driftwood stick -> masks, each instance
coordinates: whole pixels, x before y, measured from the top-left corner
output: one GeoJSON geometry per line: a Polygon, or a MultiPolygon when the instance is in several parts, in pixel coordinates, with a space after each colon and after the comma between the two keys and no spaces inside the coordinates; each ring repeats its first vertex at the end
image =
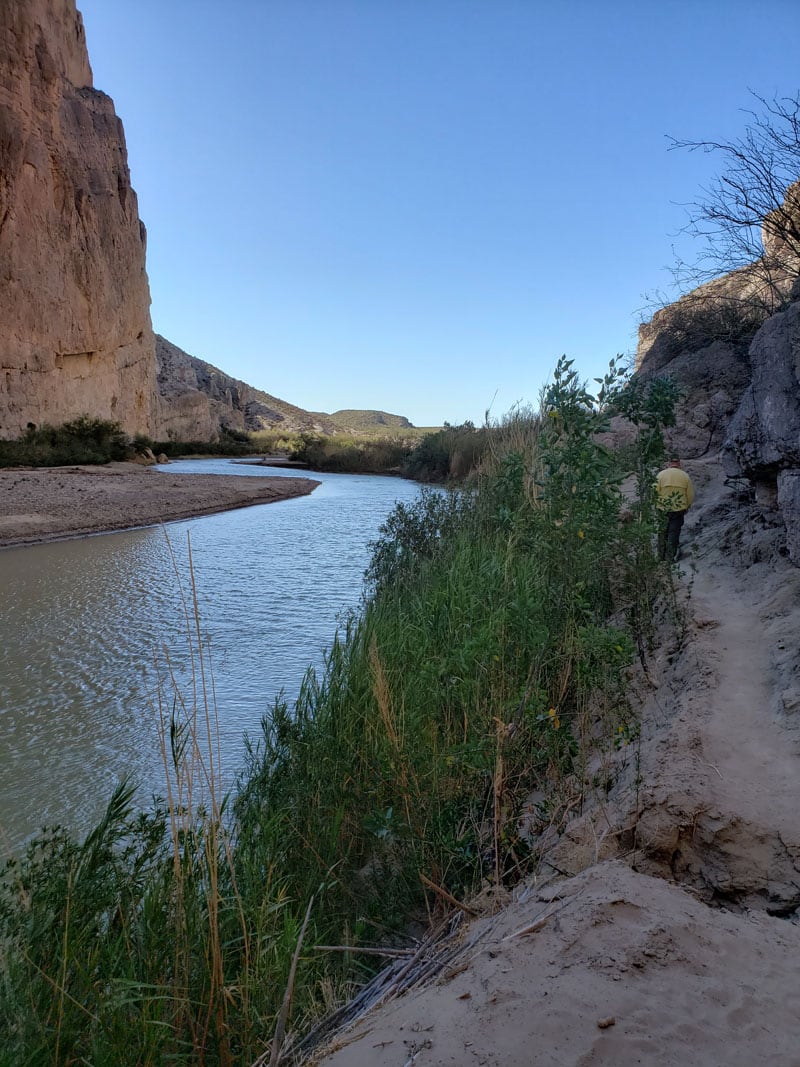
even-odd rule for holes
{"type": "Polygon", "coordinates": [[[345,1026],[352,1028],[372,1010],[392,997],[397,996],[416,985],[433,971],[440,970],[461,950],[448,949],[448,945],[457,931],[462,915],[457,912],[449,915],[418,944],[411,955],[399,958],[390,963],[377,975],[348,1003],[323,1020],[302,1038],[294,1052],[305,1052],[317,1046],[328,1035],[345,1026]]]}
{"type": "Polygon", "coordinates": [[[432,881],[420,871],[420,878],[424,885],[436,893],[449,903],[472,917],[477,917],[479,913],[458,900],[446,890],[432,881]]]}
{"type": "Polygon", "coordinates": [[[416,950],[406,949],[341,945],[337,946],[321,945],[313,945],[313,951],[345,952],[374,955],[390,958],[410,958],[416,950]]]}
{"type": "Polygon", "coordinates": [[[556,907],[549,911],[539,916],[529,924],[507,935],[501,939],[501,942],[506,942],[515,938],[537,932],[545,926],[548,920],[563,910],[577,898],[584,890],[580,889],[575,893],[566,899],[562,899],[561,903],[556,907]]]}

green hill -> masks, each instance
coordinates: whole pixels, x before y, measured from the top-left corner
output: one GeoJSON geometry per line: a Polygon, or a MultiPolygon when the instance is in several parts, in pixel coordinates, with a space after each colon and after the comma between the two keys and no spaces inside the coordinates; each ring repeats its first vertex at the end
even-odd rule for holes
{"type": "Polygon", "coordinates": [[[413,425],[406,417],[377,410],[342,409],[326,416],[338,429],[356,431],[379,432],[383,430],[392,432],[413,429],[413,425]]]}

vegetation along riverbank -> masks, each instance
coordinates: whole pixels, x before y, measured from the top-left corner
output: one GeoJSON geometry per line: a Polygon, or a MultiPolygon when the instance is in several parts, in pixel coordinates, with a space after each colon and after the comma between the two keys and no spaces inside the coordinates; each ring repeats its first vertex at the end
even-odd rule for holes
{"type": "Polygon", "coordinates": [[[239,1064],[253,1062],[295,1035],[294,1042],[369,977],[384,953],[403,952],[411,928],[426,928],[483,885],[499,893],[537,866],[536,838],[521,831],[523,813],[556,828],[605,783],[596,758],[637,736],[636,716],[626,697],[626,670],[647,656],[655,608],[669,578],[651,551],[654,518],[649,487],[662,453],[661,427],[671,419],[670,384],[627,385],[612,366],[596,397],[587,393],[566,361],[560,362],[540,412],[517,414],[494,428],[478,477],[460,492],[424,494],[418,505],[397,507],[375,546],[364,607],[343,626],[320,677],[309,671],[295,707],[278,704],[265,716],[262,736],[251,741],[248,768],[233,795],[223,798],[203,737],[213,738],[213,703],[200,621],[188,602],[187,627],[198,648],[195,692],[163,697],[166,797],[144,813],[131,809],[131,784],[120,784],[103,819],[82,843],[60,829],[47,830],[4,869],[0,891],[0,1030],[5,1034],[0,1063],[46,1062],[239,1064]],[[637,430],[622,454],[597,441],[613,410],[623,410],[637,430]],[[625,501],[619,486],[632,473],[640,490],[625,501]]]}
{"type": "Polygon", "coordinates": [[[218,456],[241,457],[282,456],[290,463],[321,472],[395,474],[426,482],[445,482],[448,478],[461,479],[478,465],[489,442],[488,427],[475,427],[472,423],[438,428],[398,427],[394,423],[372,424],[357,432],[339,429],[327,432],[305,430],[290,432],[221,430],[212,440],[153,440],[141,434],[130,437],[113,421],[83,416],[58,426],[31,427],[20,438],[0,441],[0,468],[32,468],[83,465],[102,465],[114,462],[181,458],[191,456],[218,456]]]}

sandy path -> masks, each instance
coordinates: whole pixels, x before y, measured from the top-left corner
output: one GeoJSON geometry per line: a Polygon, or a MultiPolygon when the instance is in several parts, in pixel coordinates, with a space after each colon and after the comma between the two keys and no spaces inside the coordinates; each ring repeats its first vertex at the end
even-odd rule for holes
{"type": "Polygon", "coordinates": [[[494,919],[477,920],[469,934],[470,947],[435,982],[411,992],[370,1015],[351,1032],[340,1035],[331,1053],[319,1062],[334,1067],[463,1067],[474,1064],[489,1067],[631,1067],[750,1067],[762,1061],[773,1067],[796,1067],[800,1062],[800,986],[796,980],[800,928],[762,914],[746,920],[727,912],[710,909],[676,886],[635,872],[621,861],[608,861],[558,884],[557,899],[550,903],[555,888],[528,891],[494,919]],[[531,934],[519,933],[548,915],[543,924],[531,934]]]}
{"type": "Polygon", "coordinates": [[[230,475],[172,474],[127,463],[114,463],[101,467],[68,467],[27,470],[13,469],[0,470],[0,547],[104,531],[151,525],[309,494],[320,483],[308,478],[260,478],[230,475]]]}
{"type": "Polygon", "coordinates": [[[797,740],[775,717],[770,670],[769,642],[760,613],[747,602],[746,592],[733,589],[728,573],[702,571],[695,581],[696,610],[702,611],[702,618],[719,620],[706,654],[713,665],[717,683],[709,695],[703,741],[704,757],[714,770],[707,787],[716,804],[746,820],[773,828],[787,840],[798,837],[800,826],[800,758],[797,740]]]}

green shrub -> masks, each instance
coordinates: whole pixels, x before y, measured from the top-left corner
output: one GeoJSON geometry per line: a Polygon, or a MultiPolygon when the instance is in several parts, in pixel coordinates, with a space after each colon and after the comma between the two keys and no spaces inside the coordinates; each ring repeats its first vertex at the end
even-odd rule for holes
{"type": "Polygon", "coordinates": [[[400,473],[412,447],[404,441],[384,435],[355,437],[347,435],[327,436],[304,431],[291,453],[291,458],[319,471],[345,473],[400,473]]]}
{"type": "Polygon", "coordinates": [[[419,481],[436,483],[451,479],[461,481],[477,468],[488,446],[489,430],[485,427],[477,429],[468,421],[458,426],[445,425],[443,429],[427,435],[418,443],[407,459],[405,466],[406,475],[419,481]]]}
{"type": "Polygon", "coordinates": [[[153,442],[150,447],[156,455],[163,454],[172,459],[189,456],[241,456],[256,455],[264,451],[256,442],[252,441],[249,434],[243,431],[223,430],[216,439],[207,441],[196,440],[188,441],[170,440],[153,442]]]}
{"type": "Polygon", "coordinates": [[[37,428],[32,426],[23,437],[15,441],[0,441],[0,466],[57,466],[77,464],[102,464],[112,461],[125,460],[130,453],[131,442],[118,423],[84,415],[58,427],[47,425],[37,428]]]}

